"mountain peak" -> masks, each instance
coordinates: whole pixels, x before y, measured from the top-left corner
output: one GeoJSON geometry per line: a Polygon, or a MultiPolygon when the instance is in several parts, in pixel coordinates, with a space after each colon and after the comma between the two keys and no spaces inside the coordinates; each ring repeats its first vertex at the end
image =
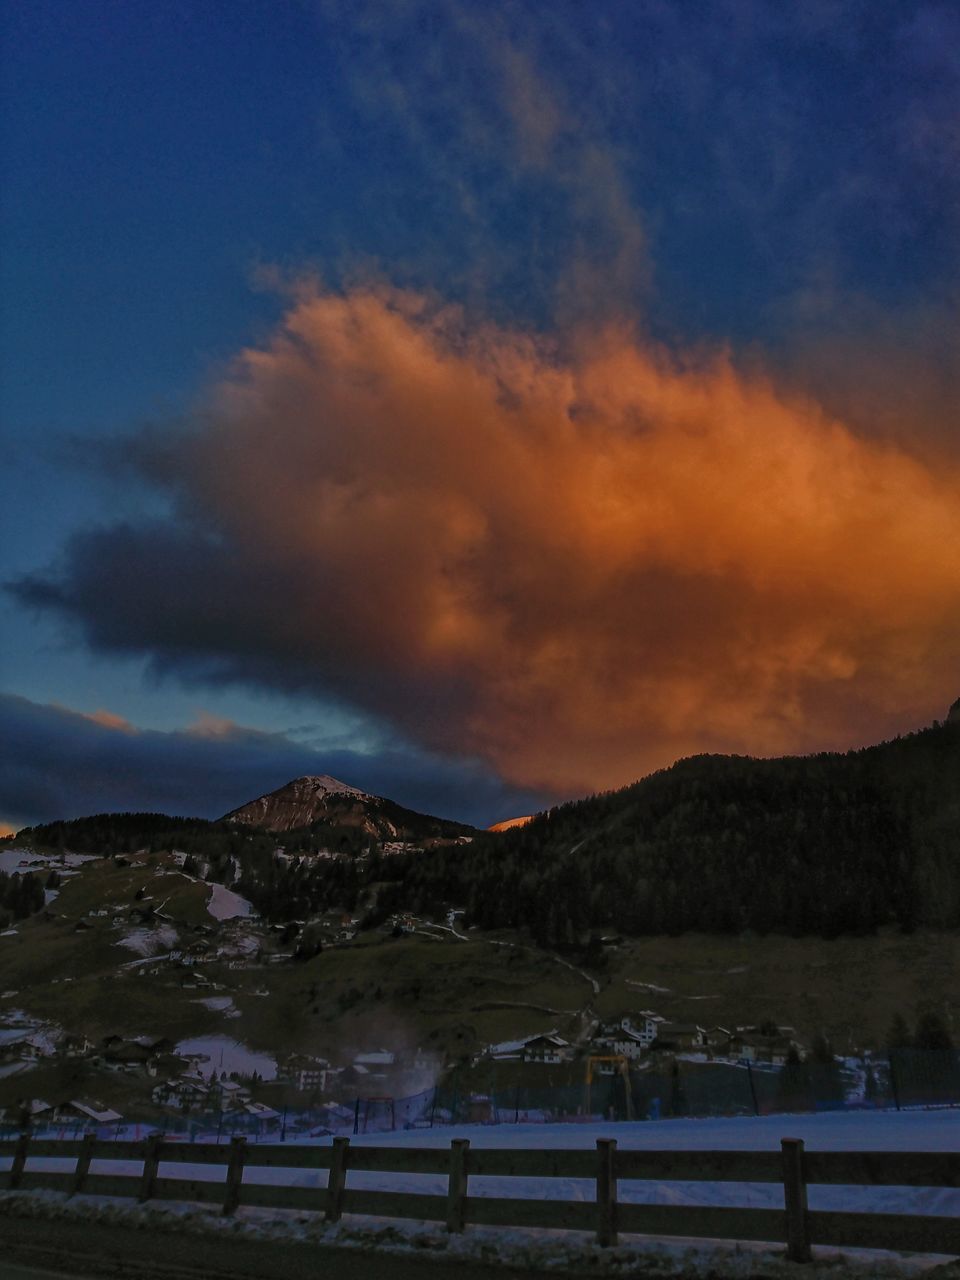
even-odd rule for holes
{"type": "Polygon", "coordinates": [[[351,795],[367,799],[371,798],[369,794],[329,775],[304,775],[286,784],[286,788],[293,788],[308,789],[318,793],[351,795]]]}
{"type": "Polygon", "coordinates": [[[960,722],[960,697],[952,704],[947,715],[947,722],[949,723],[960,722]]]}
{"type": "Polygon", "coordinates": [[[364,819],[369,810],[380,805],[382,800],[328,775],[305,775],[294,779],[275,790],[260,796],[225,815],[225,820],[280,831],[308,826],[313,822],[334,817],[339,821],[347,820],[350,825],[365,825],[364,819]]]}
{"type": "Polygon", "coordinates": [[[223,820],[279,832],[309,827],[316,823],[322,823],[332,828],[356,828],[379,840],[397,841],[457,839],[474,833],[469,826],[408,810],[388,799],[368,793],[329,775],[304,775],[226,814],[223,820]]]}

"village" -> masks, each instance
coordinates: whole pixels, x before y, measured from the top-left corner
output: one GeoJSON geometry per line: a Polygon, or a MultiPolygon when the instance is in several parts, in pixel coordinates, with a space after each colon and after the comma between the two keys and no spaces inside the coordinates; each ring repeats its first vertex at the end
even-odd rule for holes
{"type": "MultiPolygon", "coordinates": [[[[23,1096],[0,1112],[0,1125],[107,1126],[139,1121],[182,1123],[196,1117],[262,1136],[286,1127],[287,1117],[302,1112],[343,1124],[362,1104],[398,1101],[427,1095],[454,1067],[420,1048],[408,1053],[378,1046],[353,1054],[347,1062],[303,1053],[278,1054],[265,1073],[242,1068],[261,1059],[233,1041],[234,1060],[229,1071],[222,1064],[221,1037],[210,1037],[198,1047],[161,1037],[109,1035],[96,1043],[85,1036],[38,1028],[27,1020],[0,1028],[0,1079],[22,1073],[23,1096]],[[82,1064],[95,1088],[78,1097],[46,1099],[29,1096],[29,1068],[48,1060],[82,1064]],[[139,1086],[133,1093],[141,1101],[135,1115],[117,1108],[117,1078],[139,1086]]],[[[482,1118],[482,1083],[498,1072],[502,1086],[598,1078],[657,1068],[676,1061],[754,1064],[769,1071],[783,1066],[793,1053],[799,1060],[802,1048],[790,1027],[705,1028],[695,1024],[671,1023],[650,1010],[596,1025],[585,1041],[577,1046],[553,1031],[490,1045],[457,1068],[462,1088],[474,1078],[473,1112],[482,1118]]]]}
{"type": "MultiPolygon", "coordinates": [[[[339,1127],[373,1107],[408,1100],[401,1123],[414,1121],[451,1081],[453,1096],[480,1120],[496,1109],[495,1097],[563,1089],[566,1112],[597,1104],[601,1083],[620,1081],[620,1096],[634,1092],[638,1080],[671,1071],[676,1063],[738,1067],[770,1075],[810,1054],[794,1027],[771,1021],[727,1026],[675,1020],[652,1009],[631,1007],[628,981],[619,1011],[608,1000],[595,1011],[599,982],[562,956],[542,956],[542,971],[560,975],[573,1008],[546,1028],[498,1040],[478,1030],[459,1038],[437,1039],[437,1031],[391,1036],[391,1007],[376,1007],[380,983],[343,990],[308,1035],[288,1037],[282,1019],[259,1031],[250,1011],[269,1009],[280,987],[319,1009],[317,977],[328,963],[324,954],[363,957],[387,946],[398,958],[411,946],[427,947],[426,962],[443,966],[466,944],[506,960],[522,963],[531,950],[520,940],[477,942],[455,906],[438,922],[401,912],[364,931],[359,917],[336,909],[308,919],[267,924],[235,890],[204,878],[183,854],[59,861],[57,885],[49,889],[35,925],[71,941],[78,964],[52,978],[47,994],[60,989],[55,1018],[22,1009],[16,988],[0,992],[0,1125],[76,1126],[142,1123],[267,1134],[285,1130],[297,1115],[309,1115],[313,1127],[339,1127]],[[72,983],[83,981],[84,948],[113,958],[94,980],[119,1008],[134,1004],[144,1014],[93,1030],[70,1018],[72,983]],[[337,1008],[370,1014],[364,1029],[347,1030],[337,1008]]],[[[476,1006],[495,1010],[504,1030],[545,1023],[546,1007],[507,1001],[476,1006]]],[[[3,936],[10,955],[22,944],[16,928],[3,936]]],[[[49,869],[48,858],[31,852],[28,860],[41,872],[49,869]]]]}

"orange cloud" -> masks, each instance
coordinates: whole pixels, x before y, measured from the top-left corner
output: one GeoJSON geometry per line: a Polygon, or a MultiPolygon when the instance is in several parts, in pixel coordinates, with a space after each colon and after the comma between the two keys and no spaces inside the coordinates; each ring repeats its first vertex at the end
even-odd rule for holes
{"type": "Polygon", "coordinates": [[[133,733],[137,730],[124,718],[105,709],[99,709],[92,713],[82,713],[86,719],[93,721],[103,727],[126,733],[133,733]]]}
{"type": "MultiPolygon", "coordinates": [[[[956,466],[931,467],[897,447],[860,436],[812,403],[738,371],[722,351],[679,358],[617,327],[561,345],[483,325],[472,330],[462,313],[408,293],[369,288],[344,296],[304,293],[269,346],[245,352],[195,435],[158,465],[231,549],[232,563],[279,568],[300,585],[284,602],[244,602],[280,615],[248,627],[241,646],[315,671],[322,686],[386,715],[430,747],[479,754],[515,782],[564,790],[618,785],[681,754],[708,749],[772,753],[843,745],[922,720],[954,696],[960,667],[960,493],[956,466]]],[[[216,643],[231,651],[227,625],[216,643]]]]}

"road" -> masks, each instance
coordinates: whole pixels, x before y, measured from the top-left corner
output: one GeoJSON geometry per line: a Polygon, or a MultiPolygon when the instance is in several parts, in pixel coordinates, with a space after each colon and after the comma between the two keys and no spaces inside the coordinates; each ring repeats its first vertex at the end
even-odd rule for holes
{"type": "Polygon", "coordinates": [[[69,1221],[4,1216],[0,1217],[0,1277],[4,1280],[278,1280],[316,1280],[326,1274],[339,1280],[528,1280],[529,1272],[511,1267],[497,1268],[421,1255],[417,1256],[238,1238],[226,1233],[208,1236],[69,1221]]]}

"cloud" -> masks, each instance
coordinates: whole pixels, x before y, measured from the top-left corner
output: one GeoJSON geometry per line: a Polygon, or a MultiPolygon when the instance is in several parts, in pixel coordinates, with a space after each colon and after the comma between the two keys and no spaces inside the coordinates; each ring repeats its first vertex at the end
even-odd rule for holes
{"type": "Polygon", "coordinates": [[[772,753],[856,744],[928,719],[954,698],[960,669],[960,488],[956,463],[927,464],[904,449],[860,435],[815,403],[736,366],[722,349],[671,353],[618,324],[549,340],[473,321],[457,308],[411,292],[369,287],[341,295],[303,289],[269,344],[244,352],[190,431],[141,436],[134,461],[176,510],[171,520],[89,530],[70,543],[60,567],[16,584],[19,599],[78,623],[92,649],[150,655],[161,673],[339,699],[376,712],[428,751],[480,758],[512,784],[564,794],[618,785],[690,751],[721,750],[772,753]]]}
{"type": "Polygon", "coordinates": [[[99,709],[94,712],[87,714],[87,718],[95,723],[107,728],[127,733],[135,732],[134,726],[122,717],[105,709],[99,709]]]}
{"type": "Polygon", "coordinates": [[[413,809],[483,825],[527,806],[542,807],[550,798],[508,788],[473,761],[436,759],[423,752],[395,747],[368,754],[344,749],[316,751],[281,734],[261,732],[202,714],[198,725],[173,733],[134,729],[116,716],[111,724],[60,706],[39,704],[15,695],[0,694],[0,815],[0,834],[40,822],[112,811],[150,811],[215,818],[299,775],[328,773],[372,793],[385,795],[413,809]]]}

